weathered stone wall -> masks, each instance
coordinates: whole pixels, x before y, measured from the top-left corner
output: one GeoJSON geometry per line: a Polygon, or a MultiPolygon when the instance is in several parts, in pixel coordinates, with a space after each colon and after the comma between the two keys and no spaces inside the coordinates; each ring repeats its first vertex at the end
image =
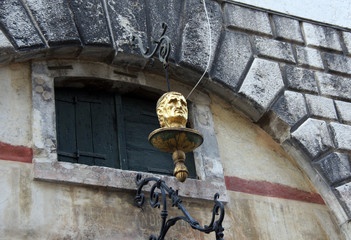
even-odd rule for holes
{"type": "MultiPolygon", "coordinates": [[[[345,239],[333,215],[306,175],[298,168],[295,161],[265,132],[249,120],[233,110],[232,106],[217,96],[211,95],[211,109],[213,113],[214,125],[225,175],[227,188],[226,216],[224,221],[225,239],[345,239]]],[[[3,156],[4,150],[8,150],[10,146],[1,146],[0,151],[0,212],[0,239],[133,239],[147,239],[152,234],[158,234],[161,220],[159,209],[153,209],[146,203],[143,210],[134,206],[135,191],[118,191],[101,187],[87,186],[78,186],[67,183],[35,181],[32,161],[23,162],[13,156],[22,157],[18,152],[10,150],[7,156],[3,156]]],[[[21,148],[31,148],[34,140],[30,134],[24,134],[19,140],[14,130],[27,132],[37,127],[32,121],[31,113],[33,106],[30,90],[30,63],[23,63],[1,67],[0,72],[5,73],[0,81],[1,107],[11,106],[12,114],[4,114],[0,121],[4,133],[0,135],[0,142],[13,143],[12,147],[21,148]]],[[[212,209],[212,202],[207,200],[183,198],[185,205],[191,214],[203,225],[209,223],[212,209]]],[[[185,222],[179,222],[168,232],[167,239],[215,239],[214,234],[207,235],[193,230],[185,222]]],[[[181,214],[174,208],[169,215],[174,216],[181,214]]],[[[124,181],[133,181],[133,179],[120,179],[124,181]]],[[[214,193],[219,189],[208,189],[214,193]]],[[[148,77],[141,79],[148,83],[148,77]]]]}
{"type": "MultiPolygon", "coordinates": [[[[207,77],[200,86],[204,90],[217,94],[267,131],[297,162],[299,166],[306,173],[337,217],[339,225],[344,229],[350,229],[351,209],[350,183],[351,177],[350,153],[351,149],[351,120],[350,116],[351,96],[350,78],[351,74],[351,34],[349,30],[266,12],[224,1],[206,1],[211,23],[212,46],[211,62],[207,77]]],[[[161,73],[160,65],[156,63],[151,67],[148,61],[140,57],[139,53],[130,48],[129,41],[131,34],[136,33],[143,38],[145,44],[151,43],[161,32],[161,22],[166,22],[169,27],[168,34],[172,40],[171,64],[169,71],[172,77],[193,85],[206,66],[209,50],[208,26],[202,5],[198,0],[146,1],[139,0],[131,1],[97,0],[81,1],[36,1],[4,0],[0,6],[0,64],[4,66],[13,62],[23,62],[38,58],[42,59],[63,58],[95,61],[128,68],[132,70],[161,73]]],[[[22,124],[23,129],[8,125],[0,131],[2,140],[1,149],[12,147],[21,154],[20,161],[28,162],[31,155],[30,140],[26,141],[23,136],[30,135],[31,129],[22,124]],[[26,148],[15,148],[22,145],[26,148]]],[[[15,106],[24,106],[29,102],[15,97],[0,105],[0,110],[11,116],[13,110],[6,105],[10,102],[19,103],[15,106]]],[[[30,112],[24,108],[25,118],[12,117],[22,122],[31,117],[30,112]]],[[[1,78],[8,79],[5,68],[1,78]]],[[[0,120],[4,122],[7,118],[2,113],[0,120]]],[[[4,91],[4,97],[12,93],[4,91]]]]}

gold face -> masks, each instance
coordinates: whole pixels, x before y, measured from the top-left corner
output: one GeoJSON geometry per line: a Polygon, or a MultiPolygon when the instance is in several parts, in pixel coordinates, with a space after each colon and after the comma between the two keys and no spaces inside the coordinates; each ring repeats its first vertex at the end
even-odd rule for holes
{"type": "Polygon", "coordinates": [[[185,128],[188,116],[187,103],[185,97],[181,94],[177,92],[168,92],[161,96],[157,103],[157,113],[158,117],[161,127],[181,127],[185,128]]]}

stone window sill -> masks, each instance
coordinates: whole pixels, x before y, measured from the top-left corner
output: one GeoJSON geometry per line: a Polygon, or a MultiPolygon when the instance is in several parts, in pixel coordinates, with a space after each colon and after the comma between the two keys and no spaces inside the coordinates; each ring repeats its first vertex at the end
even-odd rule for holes
{"type": "MultiPolygon", "coordinates": [[[[104,187],[119,190],[136,190],[136,186],[135,179],[138,172],[104,167],[96,166],[89,166],[81,164],[75,164],[67,162],[44,162],[38,159],[34,159],[34,179],[51,182],[65,183],[77,185],[83,185],[99,187],[104,187]]],[[[141,172],[143,178],[146,177],[158,177],[165,181],[167,185],[175,189],[179,189],[178,196],[189,198],[209,200],[213,200],[214,195],[217,191],[220,195],[220,200],[227,203],[226,188],[225,190],[224,180],[210,181],[191,179],[187,179],[184,183],[180,183],[175,177],[141,172]]]]}

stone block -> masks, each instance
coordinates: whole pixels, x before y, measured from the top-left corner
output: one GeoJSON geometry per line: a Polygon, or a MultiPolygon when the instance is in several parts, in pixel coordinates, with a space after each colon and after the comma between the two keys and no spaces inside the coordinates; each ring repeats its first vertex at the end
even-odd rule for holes
{"type": "Polygon", "coordinates": [[[303,27],[305,35],[306,41],[307,46],[312,46],[341,51],[342,51],[342,49],[339,37],[337,30],[330,28],[322,26],[315,25],[310,23],[303,22],[303,27]]]}
{"type": "Polygon", "coordinates": [[[327,125],[325,121],[310,118],[304,122],[299,128],[292,133],[292,138],[298,142],[303,148],[308,155],[313,159],[319,156],[323,153],[330,149],[333,145],[328,130],[327,125]]]}
{"type": "Polygon", "coordinates": [[[141,0],[129,1],[131,0],[106,0],[109,17],[112,30],[112,33],[117,51],[127,53],[141,53],[137,48],[133,50],[130,46],[130,42],[132,34],[138,35],[142,40],[144,48],[149,47],[153,50],[153,44],[151,47],[149,40],[147,36],[147,28],[146,13],[147,9],[145,6],[145,1],[141,0]]]}
{"type": "Polygon", "coordinates": [[[278,63],[272,62],[265,60],[256,58],[253,63],[241,87],[240,88],[239,93],[245,97],[260,114],[263,114],[267,110],[278,95],[283,89],[284,85],[280,69],[278,63]]]}
{"type": "Polygon", "coordinates": [[[349,218],[351,218],[351,182],[347,183],[335,188],[340,196],[339,201],[340,199],[343,203],[345,209],[348,214],[349,218]]]}
{"type": "Polygon", "coordinates": [[[51,1],[47,1],[27,0],[26,4],[31,11],[35,20],[47,41],[50,46],[55,46],[67,43],[73,44],[80,45],[80,37],[70,10],[67,2],[63,0],[51,1]]]}
{"type": "Polygon", "coordinates": [[[267,35],[272,36],[272,32],[269,19],[267,13],[247,8],[228,3],[227,2],[224,6],[225,23],[227,27],[235,28],[253,32],[261,33],[267,35]]]}
{"type": "Polygon", "coordinates": [[[212,78],[217,80],[233,88],[237,88],[241,78],[243,77],[243,74],[249,63],[252,58],[252,51],[251,46],[248,35],[240,33],[236,33],[231,31],[226,31],[223,36],[223,40],[218,52],[218,56],[214,66],[212,68],[210,75],[212,78]]]}
{"type": "Polygon", "coordinates": [[[347,49],[348,54],[351,54],[351,32],[342,32],[343,37],[345,45],[347,49]]]}
{"type": "Polygon", "coordinates": [[[222,25],[221,7],[217,2],[213,1],[205,2],[209,13],[211,32],[211,43],[210,41],[209,28],[204,9],[202,3],[196,0],[191,0],[187,1],[186,8],[187,13],[185,19],[185,23],[182,36],[182,44],[180,56],[180,64],[185,65],[202,72],[205,70],[210,56],[210,43],[211,45],[211,55],[210,64],[212,63],[221,33],[222,25]]]}
{"type": "Polygon", "coordinates": [[[348,155],[341,153],[330,153],[330,154],[326,156],[314,164],[317,168],[326,178],[331,185],[335,184],[348,178],[351,177],[351,163],[348,155]]]}
{"type": "Polygon", "coordinates": [[[281,119],[285,122],[289,124],[290,127],[294,126],[300,120],[307,115],[307,112],[305,100],[302,94],[300,93],[289,91],[285,91],[284,93],[273,106],[272,109],[278,116],[281,119]]]}
{"type": "Polygon", "coordinates": [[[15,47],[20,49],[44,47],[45,45],[27,13],[22,6],[21,1],[17,0],[3,0],[0,5],[0,23],[3,29],[6,29],[8,35],[12,42],[16,44],[15,47]]]}
{"type": "Polygon", "coordinates": [[[351,123],[351,103],[342,101],[335,101],[336,108],[339,116],[340,118],[343,122],[347,122],[351,123]]]}
{"type": "Polygon", "coordinates": [[[75,23],[78,30],[83,44],[87,45],[108,46],[108,47],[112,46],[112,40],[110,34],[107,20],[106,15],[103,4],[101,0],[72,0],[68,1],[74,14],[75,23]]]}
{"type": "Polygon", "coordinates": [[[349,78],[324,73],[320,72],[316,72],[317,81],[319,84],[320,91],[322,95],[330,96],[335,97],[342,98],[350,100],[351,98],[351,79],[349,78]]]}
{"type": "Polygon", "coordinates": [[[0,29],[0,54],[4,53],[5,52],[14,52],[14,48],[10,42],[7,38],[0,29]]]}
{"type": "Polygon", "coordinates": [[[314,95],[306,94],[306,99],[309,110],[310,113],[312,117],[318,117],[330,119],[335,120],[337,120],[337,116],[333,100],[329,98],[314,95]]]}
{"type": "Polygon", "coordinates": [[[295,61],[293,54],[291,45],[288,43],[283,42],[275,40],[265,38],[261,37],[255,37],[254,40],[254,44],[256,48],[257,52],[257,55],[261,57],[265,57],[284,61],[294,63],[295,61]]]}
{"type": "Polygon", "coordinates": [[[12,45],[5,35],[4,35],[2,31],[0,29],[0,65],[4,65],[10,62],[13,58],[12,54],[8,54],[10,53],[14,53],[15,51],[14,47],[12,45]]]}
{"type": "MultiPolygon", "coordinates": [[[[145,1],[149,9],[148,14],[148,18],[150,21],[150,34],[152,39],[158,39],[162,32],[161,24],[166,23],[168,27],[166,34],[171,40],[171,51],[169,59],[174,61],[178,57],[180,50],[181,33],[183,24],[182,23],[182,18],[184,10],[184,1],[180,0],[158,1],[160,0],[149,0],[145,1]]],[[[193,7],[195,9],[187,9],[187,11],[192,11],[197,12],[198,16],[201,10],[204,14],[202,5],[198,2],[195,2],[199,5],[193,7]]],[[[194,5],[194,2],[187,2],[188,5],[194,5]]]]}
{"type": "Polygon", "coordinates": [[[351,58],[349,57],[344,56],[336,54],[326,53],[325,54],[326,65],[330,71],[343,73],[350,74],[351,74],[351,58]]]}
{"type": "Polygon", "coordinates": [[[337,149],[343,150],[347,150],[351,151],[351,125],[337,123],[332,122],[329,124],[331,129],[332,135],[334,139],[334,143],[335,143],[337,149]]]}
{"type": "Polygon", "coordinates": [[[320,69],[324,69],[324,67],[320,52],[318,50],[306,47],[299,46],[295,46],[296,51],[297,61],[298,65],[302,66],[306,67],[304,66],[320,69]]]}
{"type": "Polygon", "coordinates": [[[301,31],[300,26],[298,21],[293,19],[276,15],[273,15],[272,17],[275,28],[276,35],[277,39],[281,39],[293,41],[298,43],[302,43],[304,42],[301,31]]]}
{"type": "Polygon", "coordinates": [[[286,79],[288,84],[288,88],[300,91],[306,91],[311,92],[318,93],[317,84],[315,80],[313,71],[307,69],[299,68],[293,67],[295,66],[286,65],[284,69],[285,69],[286,79]]]}

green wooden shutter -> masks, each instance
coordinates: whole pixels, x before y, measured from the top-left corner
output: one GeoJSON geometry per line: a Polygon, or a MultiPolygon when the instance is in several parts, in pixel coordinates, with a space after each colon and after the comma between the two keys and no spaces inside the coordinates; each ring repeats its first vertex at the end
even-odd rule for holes
{"type": "MultiPolygon", "coordinates": [[[[155,109],[156,101],[152,101],[148,100],[122,96],[123,115],[125,129],[126,151],[128,162],[128,169],[138,171],[151,172],[163,174],[172,175],[174,167],[172,157],[170,153],[165,153],[158,150],[151,146],[151,145],[148,141],[148,135],[155,129],[160,128],[155,109]]],[[[189,172],[189,177],[196,178],[196,173],[193,153],[188,153],[186,157],[186,162],[189,172]]]]}
{"type": "Polygon", "coordinates": [[[117,136],[116,116],[114,100],[113,94],[103,93],[76,89],[58,88],[55,90],[56,100],[56,114],[58,149],[58,161],[64,161],[73,162],[90,165],[95,165],[119,168],[117,136]]]}

